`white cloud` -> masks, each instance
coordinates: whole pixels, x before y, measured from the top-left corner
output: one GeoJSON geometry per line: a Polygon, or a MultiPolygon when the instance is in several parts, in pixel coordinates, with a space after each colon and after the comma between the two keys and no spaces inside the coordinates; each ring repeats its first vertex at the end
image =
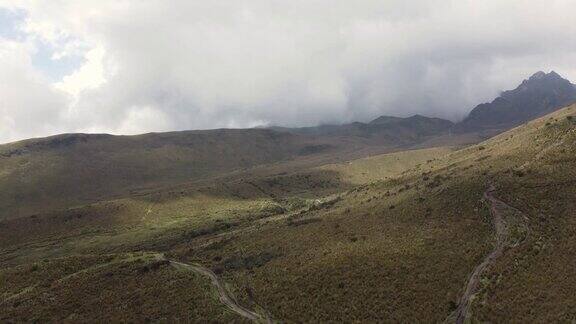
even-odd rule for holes
{"type": "Polygon", "coordinates": [[[65,131],[66,129],[62,123],[61,115],[62,111],[68,104],[68,99],[65,94],[54,88],[33,66],[31,60],[31,53],[35,50],[30,45],[7,40],[0,38],[0,141],[11,141],[29,137],[38,136],[65,131]]]}
{"type": "Polygon", "coordinates": [[[105,53],[103,48],[98,47],[90,50],[85,53],[86,62],[84,64],[71,74],[63,77],[61,81],[55,84],[55,87],[71,95],[77,99],[81,95],[82,91],[98,88],[101,85],[105,83],[104,57],[105,53]]]}
{"type": "Polygon", "coordinates": [[[145,107],[132,107],[130,108],[126,117],[122,122],[118,129],[119,132],[123,134],[137,134],[142,132],[142,128],[150,132],[161,131],[169,127],[169,119],[163,112],[151,107],[143,106],[145,107]]]}
{"type": "MultiPolygon", "coordinates": [[[[398,1],[359,0],[355,1],[285,0],[154,0],[48,1],[24,0],[14,1],[0,0],[0,6],[23,9],[29,14],[22,28],[31,38],[48,42],[58,48],[54,58],[81,53],[86,59],[84,65],[55,85],[77,99],[54,113],[65,117],[53,121],[54,127],[39,127],[45,132],[71,130],[94,130],[118,133],[218,127],[245,127],[261,123],[300,125],[368,119],[381,114],[406,115],[416,113],[459,119],[477,103],[491,99],[501,90],[512,87],[537,70],[554,70],[576,81],[576,26],[573,22],[576,2],[569,0],[524,0],[448,1],[442,0],[398,1]]],[[[15,114],[1,118],[11,118],[16,134],[28,134],[27,127],[15,114]]],[[[36,111],[35,101],[19,106],[26,111],[36,111]]],[[[48,92],[54,92],[54,85],[45,85],[48,92]]],[[[0,133],[0,141],[17,135],[6,137],[0,133]]]]}

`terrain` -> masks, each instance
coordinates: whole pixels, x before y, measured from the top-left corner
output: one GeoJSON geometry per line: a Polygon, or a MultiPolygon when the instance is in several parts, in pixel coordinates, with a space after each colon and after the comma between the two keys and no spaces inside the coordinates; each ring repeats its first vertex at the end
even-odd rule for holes
{"type": "MultiPolygon", "coordinates": [[[[34,211],[0,217],[0,322],[124,321],[315,322],[576,322],[576,279],[572,274],[576,263],[576,220],[574,216],[576,189],[576,105],[570,105],[480,142],[478,133],[464,139],[477,138],[470,146],[460,137],[447,141],[443,132],[454,125],[438,121],[424,120],[440,127],[433,134],[414,132],[421,116],[398,119],[383,116],[370,124],[407,123],[416,137],[390,146],[375,144],[386,135],[366,136],[353,127],[354,134],[335,139],[342,129],[251,130],[251,137],[262,133],[261,146],[276,152],[279,145],[284,154],[253,152],[240,131],[229,136],[238,140],[224,150],[218,140],[205,148],[206,155],[195,155],[189,143],[177,149],[182,159],[209,159],[212,176],[180,177],[188,163],[165,162],[166,144],[141,157],[143,167],[134,171],[135,178],[144,170],[162,170],[140,183],[141,189],[117,185],[117,195],[79,198],[75,204],[43,205],[39,199],[34,211]],[[226,156],[243,156],[251,162],[237,169],[237,160],[219,160],[226,156]],[[333,145],[346,140],[356,144],[344,149],[333,145]],[[325,146],[302,149],[319,145],[319,138],[326,138],[325,146]],[[283,134],[273,142],[269,142],[270,134],[283,134]],[[212,155],[219,148],[223,154],[212,155]]],[[[10,156],[5,162],[21,156],[23,166],[34,163],[28,154],[39,154],[34,147],[48,139],[6,145],[3,152],[21,150],[23,154],[10,156]]],[[[97,141],[157,141],[159,136],[197,135],[176,133],[145,135],[141,138],[103,136],[97,141]]],[[[112,173],[86,185],[106,187],[108,177],[121,177],[112,173]]],[[[73,154],[62,149],[51,158],[68,158],[73,154]]],[[[92,158],[97,150],[92,145],[82,153],[92,158]]],[[[119,148],[148,147],[121,143],[119,148]]],[[[74,143],[74,152],[87,143],[74,143]]],[[[128,165],[134,160],[117,158],[128,165]]],[[[198,133],[209,138],[216,133],[198,133]]],[[[79,171],[89,162],[78,164],[79,171]]]]}
{"type": "Polygon", "coordinates": [[[122,136],[82,134],[69,134],[0,145],[0,188],[7,188],[0,191],[0,219],[28,216],[48,210],[66,208],[152,189],[190,182],[196,182],[234,173],[240,173],[259,166],[291,161],[294,167],[319,165],[333,161],[353,159],[358,157],[408,148],[448,129],[450,122],[420,116],[415,118],[400,119],[392,125],[363,127],[340,136],[329,133],[319,135],[301,131],[281,131],[269,129],[229,129],[148,134],[136,136],[122,136]]]}
{"type": "Polygon", "coordinates": [[[2,272],[2,320],[33,320],[56,321],[70,319],[151,320],[196,320],[211,318],[219,321],[244,320],[221,302],[207,277],[172,265],[170,260],[207,267],[226,285],[237,304],[278,321],[422,321],[443,321],[456,312],[466,290],[470,301],[464,317],[484,321],[574,321],[574,291],[576,284],[570,272],[576,255],[573,243],[576,224],[572,216],[576,160],[571,152],[576,144],[576,105],[559,111],[481,143],[460,149],[440,148],[393,153],[347,162],[331,164],[272,176],[266,175],[201,186],[197,185],[97,203],[39,216],[4,220],[0,225],[2,272]],[[502,219],[507,235],[499,239],[494,228],[495,209],[502,219]],[[501,249],[480,271],[474,272],[494,249],[501,249]],[[472,290],[466,288],[473,273],[478,279],[472,290]],[[142,315],[114,310],[147,309],[142,315]],[[123,290],[114,289],[122,281],[123,290]],[[163,299],[162,306],[152,304],[163,299]]]}

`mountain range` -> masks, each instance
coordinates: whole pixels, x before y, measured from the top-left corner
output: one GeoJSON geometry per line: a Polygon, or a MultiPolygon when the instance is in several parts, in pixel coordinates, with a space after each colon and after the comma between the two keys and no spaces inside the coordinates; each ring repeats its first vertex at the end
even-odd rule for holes
{"type": "Polygon", "coordinates": [[[381,116],[367,123],[356,122],[347,124],[297,128],[235,129],[154,133],[136,136],[115,136],[103,134],[67,134],[0,145],[0,168],[4,171],[0,181],[0,188],[11,188],[0,192],[0,219],[34,214],[46,209],[63,208],[101,199],[125,195],[135,191],[195,181],[269,164],[289,161],[295,165],[319,165],[332,161],[348,160],[364,156],[413,148],[461,144],[479,141],[483,137],[474,135],[488,129],[491,135],[555,110],[576,101],[576,87],[554,72],[547,73],[539,72],[522,82],[516,89],[504,92],[491,103],[482,104],[473,109],[468,117],[456,124],[448,120],[417,115],[405,118],[381,116]]]}
{"type": "Polygon", "coordinates": [[[340,125],[325,125],[316,127],[294,128],[273,128],[279,130],[295,133],[319,136],[354,136],[370,138],[382,136],[394,137],[395,140],[401,141],[407,138],[413,140],[419,137],[441,134],[450,130],[461,133],[489,130],[496,132],[500,132],[555,111],[572,103],[576,102],[576,86],[553,71],[547,73],[540,71],[523,81],[516,89],[501,92],[500,96],[491,102],[481,104],[472,109],[468,116],[458,123],[454,123],[448,120],[417,115],[406,118],[387,116],[381,116],[368,123],[355,123],[340,125]]]}
{"type": "Polygon", "coordinates": [[[310,322],[503,323],[573,323],[576,319],[575,235],[576,181],[576,104],[560,107],[574,101],[574,86],[556,74],[539,72],[492,102],[479,105],[460,123],[417,115],[405,118],[382,116],[370,122],[298,128],[227,129],[144,134],[136,136],[115,136],[103,134],[67,134],[0,145],[0,322],[133,322],[267,322],[306,323],[310,322]]]}

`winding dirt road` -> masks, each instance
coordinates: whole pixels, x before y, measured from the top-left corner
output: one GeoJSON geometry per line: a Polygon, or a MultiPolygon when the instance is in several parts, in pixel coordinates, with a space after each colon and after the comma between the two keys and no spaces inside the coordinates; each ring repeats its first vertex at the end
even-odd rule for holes
{"type": "Polygon", "coordinates": [[[230,309],[230,310],[243,317],[256,322],[273,323],[273,321],[267,313],[261,314],[255,311],[250,310],[238,304],[232,295],[225,287],[216,274],[209,269],[198,265],[194,265],[172,260],[167,260],[172,264],[178,267],[201,274],[209,278],[213,284],[217,289],[220,301],[230,309]]]}
{"type": "Polygon", "coordinates": [[[508,208],[519,212],[518,210],[495,197],[494,194],[495,188],[491,184],[484,194],[484,198],[490,203],[490,212],[494,220],[494,224],[496,233],[496,245],[493,251],[485,257],[483,261],[476,267],[470,276],[463,295],[455,312],[455,320],[457,324],[463,324],[466,318],[467,318],[471,303],[472,296],[477,292],[478,284],[480,280],[480,277],[484,270],[490,265],[503,253],[509,234],[508,229],[500,211],[500,210],[508,208]]]}

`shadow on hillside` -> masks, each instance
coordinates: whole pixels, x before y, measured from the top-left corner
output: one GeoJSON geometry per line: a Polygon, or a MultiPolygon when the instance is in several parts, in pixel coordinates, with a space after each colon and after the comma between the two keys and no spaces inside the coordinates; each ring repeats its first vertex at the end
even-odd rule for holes
{"type": "MultiPolygon", "coordinates": [[[[216,205],[223,201],[236,202],[259,200],[281,201],[291,197],[299,197],[305,199],[315,199],[347,190],[354,186],[350,183],[343,181],[340,172],[323,170],[315,170],[290,174],[278,174],[267,177],[239,178],[233,181],[222,181],[199,187],[193,184],[189,187],[183,186],[171,189],[163,189],[144,195],[135,195],[115,200],[102,201],[84,206],[13,219],[0,221],[0,245],[5,249],[23,244],[46,242],[57,245],[63,240],[89,237],[96,235],[114,235],[118,232],[146,225],[148,211],[161,205],[167,209],[162,211],[164,219],[172,217],[169,211],[173,204],[184,201],[188,201],[187,207],[210,204],[216,209],[221,208],[234,215],[234,207],[216,205]]],[[[190,210],[190,215],[198,215],[198,210],[190,210]]],[[[188,212],[183,210],[183,215],[188,212]]]]}
{"type": "Polygon", "coordinates": [[[220,181],[204,186],[181,186],[177,188],[165,189],[143,195],[135,195],[128,198],[153,203],[169,203],[174,200],[179,200],[188,198],[192,199],[204,196],[237,200],[256,199],[264,198],[277,199],[295,195],[310,198],[320,197],[350,189],[355,185],[344,180],[339,172],[331,170],[316,170],[289,174],[282,173],[271,176],[260,176],[240,178],[233,181],[220,181]]]}

